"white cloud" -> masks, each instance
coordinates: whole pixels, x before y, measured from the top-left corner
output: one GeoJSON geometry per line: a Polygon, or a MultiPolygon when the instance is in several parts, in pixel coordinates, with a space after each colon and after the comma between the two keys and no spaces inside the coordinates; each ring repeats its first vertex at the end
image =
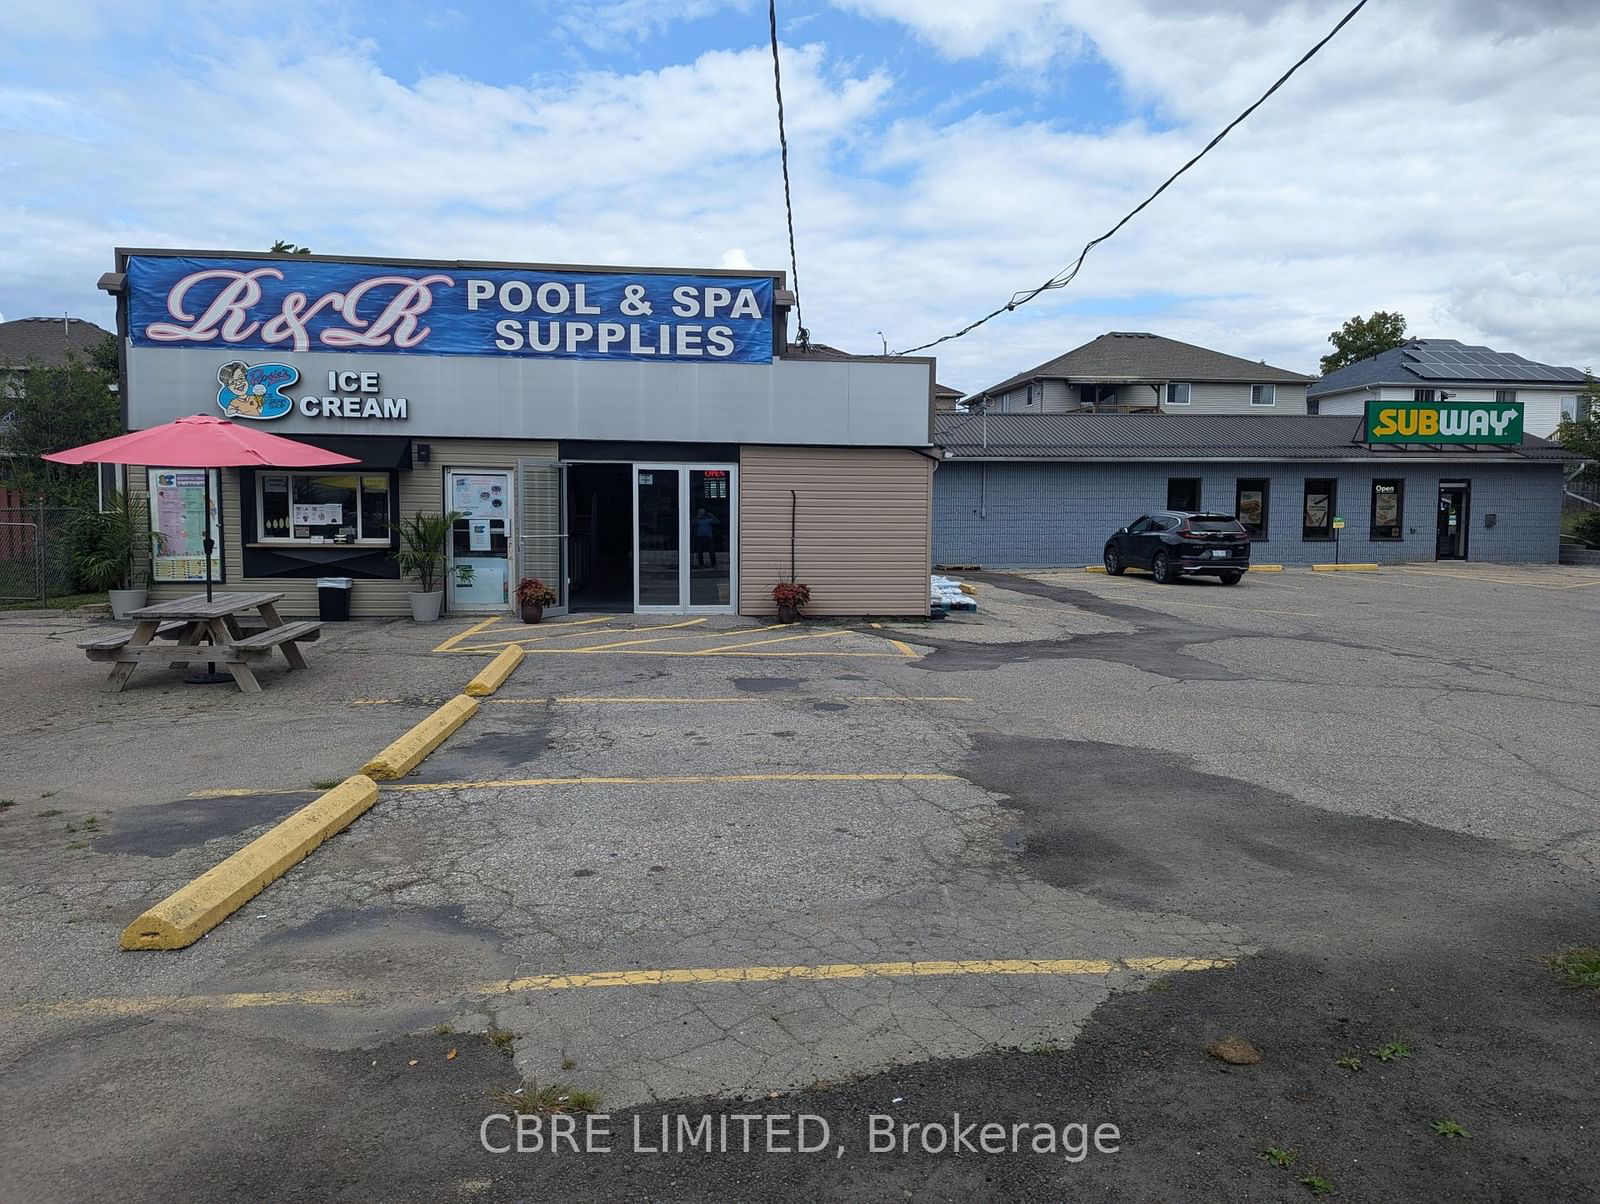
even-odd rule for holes
{"type": "MultiPolygon", "coordinates": [[[[202,49],[118,72],[63,65],[7,74],[7,92],[28,102],[0,110],[0,303],[11,313],[76,311],[105,322],[110,307],[92,291],[116,244],[261,248],[282,237],[331,253],[782,268],[789,266],[767,48],[758,41],[655,70],[588,70],[507,87],[439,73],[402,83],[361,43],[302,27],[272,40],[202,23],[202,49]]],[[[1090,259],[1078,281],[937,350],[942,380],[973,390],[1110,329],[1149,329],[1290,368],[1313,371],[1328,332],[1353,313],[1400,308],[1417,334],[1461,337],[1559,363],[1600,363],[1591,182],[1600,166],[1600,36],[1586,9],[1549,0],[1531,20],[1520,6],[1457,0],[1418,18],[1376,3],[1214,153],[1090,259]]],[[[937,54],[982,54],[1012,70],[1031,52],[1070,57],[1087,37],[1130,92],[1163,118],[1086,131],[1039,115],[907,113],[898,100],[927,82],[887,75],[816,42],[783,52],[803,302],[815,339],[850,348],[904,347],[952,330],[1056,271],[1195,150],[1330,26],[1340,6],[1243,0],[1198,14],[1177,0],[1017,5],[849,0],[853,9],[902,21],[937,54]]],[[[652,27],[646,7],[612,13],[652,27]]],[[[807,36],[826,37],[826,15],[806,26],[807,36]]]]}

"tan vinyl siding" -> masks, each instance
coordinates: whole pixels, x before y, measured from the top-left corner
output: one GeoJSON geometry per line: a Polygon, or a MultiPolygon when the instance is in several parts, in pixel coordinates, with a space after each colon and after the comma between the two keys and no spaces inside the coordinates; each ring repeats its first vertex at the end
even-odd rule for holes
{"type": "MultiPolygon", "coordinates": [[[[555,459],[558,445],[545,441],[424,439],[432,449],[430,464],[414,461],[412,471],[399,473],[399,520],[421,513],[442,510],[444,473],[447,468],[515,468],[518,457],[555,459]]],[[[285,615],[314,617],[318,610],[316,577],[242,577],[238,470],[226,469],[221,472],[222,525],[225,579],[222,589],[283,592],[279,610],[285,615]]],[[[412,580],[356,577],[352,589],[352,618],[409,616],[408,595],[416,588],[412,580]]],[[[150,584],[150,603],[195,593],[204,587],[189,583],[150,584]]],[[[133,492],[145,491],[147,479],[144,469],[129,469],[133,492]]],[[[338,564],[328,564],[325,575],[341,576],[338,564]]]]}
{"type": "Polygon", "coordinates": [[[741,449],[739,488],[739,613],[768,615],[776,611],[769,591],[790,576],[790,490],[796,492],[795,557],[797,579],[811,587],[812,601],[804,610],[809,615],[926,614],[929,608],[929,577],[931,570],[931,492],[934,461],[907,449],[747,446],[741,449]]]}
{"type": "Polygon", "coordinates": [[[1162,409],[1175,413],[1218,413],[1303,414],[1307,412],[1305,398],[1307,385],[1281,382],[1275,382],[1275,403],[1271,406],[1251,406],[1251,384],[1245,383],[1191,382],[1190,405],[1167,407],[1163,396],[1162,409]]]}

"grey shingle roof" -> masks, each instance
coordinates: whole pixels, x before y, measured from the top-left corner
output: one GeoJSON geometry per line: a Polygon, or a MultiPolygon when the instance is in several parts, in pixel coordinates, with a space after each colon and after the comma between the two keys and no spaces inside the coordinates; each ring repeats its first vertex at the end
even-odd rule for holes
{"type": "Polygon", "coordinates": [[[1461,447],[1383,446],[1370,448],[1358,442],[1364,421],[1360,416],[1135,413],[1131,414],[1075,412],[1055,414],[936,414],[934,441],[955,459],[1034,459],[1038,460],[1261,459],[1301,460],[1454,458],[1480,460],[1493,456],[1546,461],[1577,460],[1574,454],[1544,440],[1527,435],[1522,446],[1476,450],[1461,447]]]}
{"type": "Polygon", "coordinates": [[[60,366],[67,350],[86,352],[112,333],[91,322],[76,318],[29,317],[0,323],[0,367],[11,368],[25,367],[30,359],[36,359],[48,367],[60,366]]]}
{"type": "Polygon", "coordinates": [[[1400,385],[1423,386],[1454,383],[1496,384],[1514,388],[1521,384],[1582,384],[1585,374],[1577,368],[1546,365],[1512,353],[1499,352],[1485,346],[1469,345],[1453,339],[1414,339],[1401,346],[1358,361],[1324,376],[1308,388],[1308,399],[1375,385],[1400,385]]]}
{"type": "Polygon", "coordinates": [[[1047,377],[1085,381],[1179,381],[1307,383],[1315,378],[1145,332],[1111,332],[982,391],[980,397],[1002,393],[1026,381],[1047,377]]]}

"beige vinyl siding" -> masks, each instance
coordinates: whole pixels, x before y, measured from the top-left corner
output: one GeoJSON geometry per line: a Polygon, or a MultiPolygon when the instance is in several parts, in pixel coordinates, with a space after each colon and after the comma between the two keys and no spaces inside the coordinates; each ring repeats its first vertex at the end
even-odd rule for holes
{"type": "Polygon", "coordinates": [[[1163,391],[1162,409],[1174,413],[1229,413],[1306,414],[1306,384],[1275,382],[1275,404],[1270,406],[1252,406],[1251,401],[1251,383],[1191,382],[1190,404],[1170,407],[1166,405],[1163,391]]]}
{"type": "MultiPolygon", "coordinates": [[[[413,461],[413,471],[400,473],[398,508],[400,521],[422,512],[437,512],[442,509],[444,473],[447,468],[515,469],[517,458],[556,458],[557,444],[545,441],[455,440],[421,440],[432,448],[430,464],[413,461]]],[[[221,472],[221,508],[225,581],[220,587],[232,590],[271,591],[285,594],[278,608],[284,615],[314,617],[318,610],[316,577],[243,577],[240,537],[240,473],[227,468],[221,472]]],[[[408,595],[416,586],[410,579],[381,579],[356,577],[352,589],[352,618],[409,616],[408,595]]],[[[151,583],[149,594],[151,603],[195,593],[204,587],[189,583],[151,583]]],[[[148,487],[144,469],[129,469],[132,492],[141,493],[148,487]]],[[[338,564],[329,564],[324,575],[341,576],[338,564]]]]}
{"type": "Polygon", "coordinates": [[[1044,391],[1043,412],[1052,413],[1069,412],[1079,409],[1079,395],[1077,387],[1060,378],[1047,378],[1042,382],[1044,391]]]}
{"type": "Polygon", "coordinates": [[[739,613],[770,614],[776,610],[769,594],[774,585],[789,579],[791,490],[796,491],[795,556],[797,580],[810,586],[813,599],[804,612],[811,615],[928,614],[931,564],[931,492],[934,461],[908,449],[746,446],[741,449],[739,488],[739,613]]]}

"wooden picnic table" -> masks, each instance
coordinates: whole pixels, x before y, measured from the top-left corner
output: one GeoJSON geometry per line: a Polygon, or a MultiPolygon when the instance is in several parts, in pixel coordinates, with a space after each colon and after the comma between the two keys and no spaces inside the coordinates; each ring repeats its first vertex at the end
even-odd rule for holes
{"type": "Polygon", "coordinates": [[[130,611],[137,624],[134,630],[79,643],[90,660],[114,662],[106,684],[107,692],[120,692],[143,659],[166,659],[174,670],[199,661],[220,664],[229,671],[242,692],[261,692],[251,665],[270,656],[273,648],[280,648],[291,670],[308,667],[298,643],[320,638],[319,622],[284,623],[274,605],[285,596],[281,593],[214,592],[210,601],[202,593],[130,611]],[[265,624],[261,631],[245,636],[238,617],[254,610],[265,624]],[[176,640],[177,648],[155,644],[157,637],[176,640]]]}

